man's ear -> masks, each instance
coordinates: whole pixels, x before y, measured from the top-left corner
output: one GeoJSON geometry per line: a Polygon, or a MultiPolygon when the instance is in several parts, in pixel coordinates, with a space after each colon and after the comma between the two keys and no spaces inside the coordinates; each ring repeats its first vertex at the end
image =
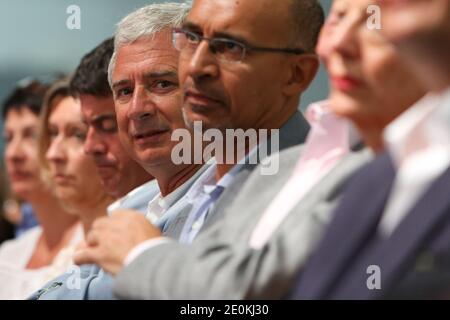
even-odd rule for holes
{"type": "Polygon", "coordinates": [[[297,94],[306,90],[314,79],[316,75],[319,68],[320,63],[317,55],[313,54],[304,54],[297,56],[293,57],[292,61],[289,67],[289,76],[285,85],[283,92],[287,95],[292,95],[297,94]]]}

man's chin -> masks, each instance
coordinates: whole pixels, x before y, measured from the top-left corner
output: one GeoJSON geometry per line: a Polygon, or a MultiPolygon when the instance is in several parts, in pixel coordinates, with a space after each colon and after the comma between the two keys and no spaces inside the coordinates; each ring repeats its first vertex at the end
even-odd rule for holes
{"type": "Polygon", "coordinates": [[[206,115],[206,114],[197,113],[193,111],[189,111],[187,112],[183,112],[185,122],[186,126],[189,130],[197,132],[202,133],[209,129],[216,129],[221,130],[229,127],[226,124],[225,117],[220,118],[219,116],[211,114],[206,115]]]}
{"type": "Polygon", "coordinates": [[[120,198],[121,196],[119,191],[120,187],[120,180],[118,177],[114,176],[111,176],[107,177],[100,177],[101,179],[101,183],[103,188],[106,193],[114,198],[120,198]]]}

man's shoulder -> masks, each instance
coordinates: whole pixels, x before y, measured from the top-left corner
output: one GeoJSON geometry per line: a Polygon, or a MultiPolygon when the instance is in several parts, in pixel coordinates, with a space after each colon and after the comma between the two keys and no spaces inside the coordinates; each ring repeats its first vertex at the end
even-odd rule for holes
{"type": "Polygon", "coordinates": [[[138,187],[131,191],[125,196],[112,204],[108,208],[108,212],[112,212],[119,209],[134,209],[144,214],[146,213],[148,204],[157,194],[159,191],[159,187],[157,183],[156,179],[154,179],[138,187]]]}
{"type": "Polygon", "coordinates": [[[100,277],[104,274],[98,266],[94,265],[84,265],[80,267],[75,265],[70,267],[65,273],[50,281],[39,290],[32,294],[28,299],[31,300],[82,300],[86,299],[86,294],[93,280],[100,277]]]}

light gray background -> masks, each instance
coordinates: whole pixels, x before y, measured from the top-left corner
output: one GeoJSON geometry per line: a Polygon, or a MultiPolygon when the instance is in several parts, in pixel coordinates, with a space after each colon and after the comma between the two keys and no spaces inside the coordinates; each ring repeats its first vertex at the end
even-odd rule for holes
{"type": "MultiPolygon", "coordinates": [[[[130,0],[124,1],[112,0],[0,0],[0,98],[2,102],[18,81],[28,76],[36,76],[49,75],[57,71],[70,72],[76,67],[81,57],[114,32],[115,24],[123,17],[132,11],[149,3],[162,1],[140,0],[130,0]],[[67,7],[73,4],[78,5],[81,9],[81,30],[70,30],[66,28],[66,22],[68,15],[66,11],[67,7]]],[[[322,68],[314,83],[302,100],[301,109],[313,101],[327,97],[328,87],[327,78],[322,68]]],[[[327,13],[332,0],[320,0],[327,13]]],[[[0,139],[0,156],[3,151],[3,139],[0,139]]],[[[0,132],[2,132],[2,125],[0,121],[0,132]]],[[[275,5],[278,0],[273,0],[275,5]]]]}

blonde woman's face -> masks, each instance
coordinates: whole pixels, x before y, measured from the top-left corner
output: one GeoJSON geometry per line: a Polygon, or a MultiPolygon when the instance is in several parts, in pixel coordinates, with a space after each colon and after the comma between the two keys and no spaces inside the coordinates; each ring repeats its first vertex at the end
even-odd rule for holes
{"type": "Polygon", "coordinates": [[[75,206],[82,204],[85,206],[92,203],[93,207],[105,194],[93,159],[84,153],[84,143],[86,136],[87,129],[85,124],[81,120],[81,111],[79,102],[70,97],[56,100],[48,120],[47,128],[50,138],[50,144],[46,154],[47,159],[57,195],[66,206],[75,206]]]}

